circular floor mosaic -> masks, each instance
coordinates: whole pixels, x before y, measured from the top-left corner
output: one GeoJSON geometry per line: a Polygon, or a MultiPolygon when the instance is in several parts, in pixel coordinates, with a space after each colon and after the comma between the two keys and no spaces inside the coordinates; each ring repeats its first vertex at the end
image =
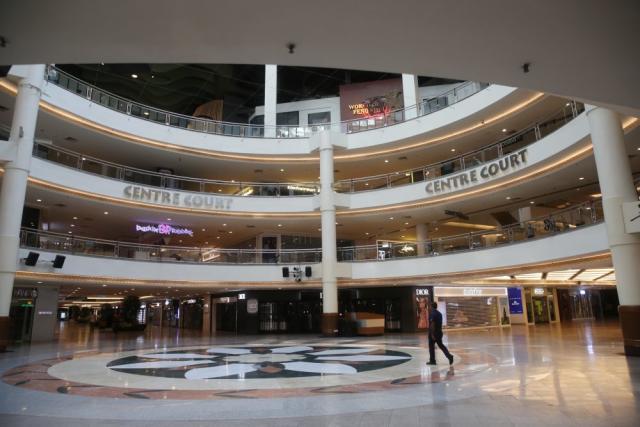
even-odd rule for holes
{"type": "Polygon", "coordinates": [[[245,345],[241,346],[187,347],[113,353],[77,353],[71,356],[47,360],[37,363],[18,367],[5,372],[2,378],[5,383],[34,390],[83,396],[150,399],[192,399],[294,397],[322,394],[371,392],[406,386],[454,380],[486,370],[497,362],[493,356],[471,350],[459,350],[454,352],[456,359],[454,366],[450,366],[446,360],[440,361],[438,366],[425,366],[426,350],[418,347],[400,347],[365,345],[310,345],[297,344],[286,346],[245,345]]]}

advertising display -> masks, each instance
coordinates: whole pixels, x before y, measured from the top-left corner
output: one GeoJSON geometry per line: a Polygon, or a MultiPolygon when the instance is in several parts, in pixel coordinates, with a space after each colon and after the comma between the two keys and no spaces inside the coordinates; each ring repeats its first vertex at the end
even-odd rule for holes
{"type": "Polygon", "coordinates": [[[523,314],[523,307],[521,294],[521,290],[518,288],[507,288],[509,303],[509,310],[511,314],[523,314]]]}
{"type": "Polygon", "coordinates": [[[424,330],[428,329],[428,318],[429,308],[432,296],[432,288],[428,287],[421,288],[415,288],[416,312],[416,326],[417,330],[424,330]]]}
{"type": "Polygon", "coordinates": [[[340,96],[341,120],[364,119],[382,116],[403,108],[404,104],[402,90],[402,79],[392,79],[342,85],[339,87],[340,96]]]}

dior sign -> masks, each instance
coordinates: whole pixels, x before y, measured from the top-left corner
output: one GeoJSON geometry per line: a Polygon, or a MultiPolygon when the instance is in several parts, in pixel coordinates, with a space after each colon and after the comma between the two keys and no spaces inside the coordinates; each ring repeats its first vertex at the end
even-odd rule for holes
{"type": "Polygon", "coordinates": [[[229,197],[220,197],[211,195],[173,192],[134,185],[128,185],[123,190],[123,194],[125,198],[132,200],[154,204],[189,208],[193,208],[209,210],[230,210],[233,199],[229,197]]]}
{"type": "Polygon", "coordinates": [[[518,169],[527,164],[527,148],[511,154],[491,162],[481,167],[468,170],[457,174],[439,178],[427,183],[425,189],[428,194],[435,194],[445,192],[449,190],[454,190],[462,189],[473,184],[485,182],[518,169]]]}

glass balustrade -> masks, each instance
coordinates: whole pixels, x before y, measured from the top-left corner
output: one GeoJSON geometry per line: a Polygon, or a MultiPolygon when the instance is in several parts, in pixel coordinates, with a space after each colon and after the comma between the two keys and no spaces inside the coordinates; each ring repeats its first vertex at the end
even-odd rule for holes
{"type": "MultiPolygon", "coordinates": [[[[134,183],[177,190],[241,196],[264,196],[269,197],[312,196],[319,193],[320,185],[316,182],[264,183],[209,180],[152,172],[116,164],[86,156],[63,148],[36,141],[34,148],[34,156],[70,167],[111,178],[134,183]]],[[[561,110],[515,134],[479,150],[468,153],[437,163],[409,170],[394,172],[387,174],[338,181],[333,185],[336,192],[351,193],[396,187],[429,180],[477,166],[492,161],[528,146],[553,132],[577,116],[584,108],[582,104],[569,101],[561,110]]]]}
{"type": "MultiPolygon", "coordinates": [[[[77,95],[108,108],[131,116],[169,126],[200,132],[227,136],[253,138],[265,138],[265,129],[273,130],[273,127],[211,120],[171,112],[147,106],[111,93],[82,81],[54,66],[49,66],[46,77],[47,81],[77,95]]],[[[284,139],[306,138],[319,131],[330,129],[339,130],[344,133],[355,133],[385,127],[404,122],[409,117],[422,117],[463,100],[486,88],[490,84],[474,82],[464,82],[458,86],[416,105],[393,111],[370,118],[350,120],[332,124],[301,126],[275,126],[275,138],[284,139]]]]}
{"type": "MultiPolygon", "coordinates": [[[[337,257],[339,262],[372,261],[381,261],[411,257],[436,256],[484,249],[542,238],[567,232],[604,221],[601,201],[584,203],[537,218],[493,229],[433,239],[421,242],[391,242],[379,241],[375,244],[350,247],[341,247],[337,249],[337,257]]],[[[96,239],[28,229],[22,229],[20,239],[21,247],[71,253],[81,255],[164,262],[243,264],[293,264],[321,262],[322,249],[263,250],[247,249],[228,249],[209,247],[192,247],[151,245],[96,239]]]]}
{"type": "Polygon", "coordinates": [[[549,135],[579,115],[584,109],[584,105],[570,100],[559,110],[519,132],[486,147],[436,163],[412,169],[384,174],[336,181],[334,185],[335,191],[343,193],[352,193],[394,187],[431,180],[446,175],[472,168],[490,162],[526,147],[549,135]]]}

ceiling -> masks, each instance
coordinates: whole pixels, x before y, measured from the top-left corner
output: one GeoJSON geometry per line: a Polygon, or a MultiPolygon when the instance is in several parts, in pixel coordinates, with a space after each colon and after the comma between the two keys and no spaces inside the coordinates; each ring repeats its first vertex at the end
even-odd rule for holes
{"type": "Polygon", "coordinates": [[[102,63],[170,63],[271,64],[368,70],[391,73],[406,73],[466,80],[485,81],[526,88],[612,106],[629,114],[637,114],[640,109],[640,81],[637,77],[640,59],[633,47],[638,41],[637,24],[640,20],[640,3],[635,0],[620,0],[604,4],[598,0],[539,0],[534,2],[411,0],[390,8],[388,1],[370,0],[366,3],[334,0],[306,3],[293,0],[275,0],[268,2],[185,0],[179,3],[168,0],[141,0],[118,7],[111,2],[10,0],[4,3],[0,23],[0,35],[6,41],[0,49],[0,64],[51,63],[95,64],[102,63]],[[293,54],[286,46],[294,42],[293,54]]]}

